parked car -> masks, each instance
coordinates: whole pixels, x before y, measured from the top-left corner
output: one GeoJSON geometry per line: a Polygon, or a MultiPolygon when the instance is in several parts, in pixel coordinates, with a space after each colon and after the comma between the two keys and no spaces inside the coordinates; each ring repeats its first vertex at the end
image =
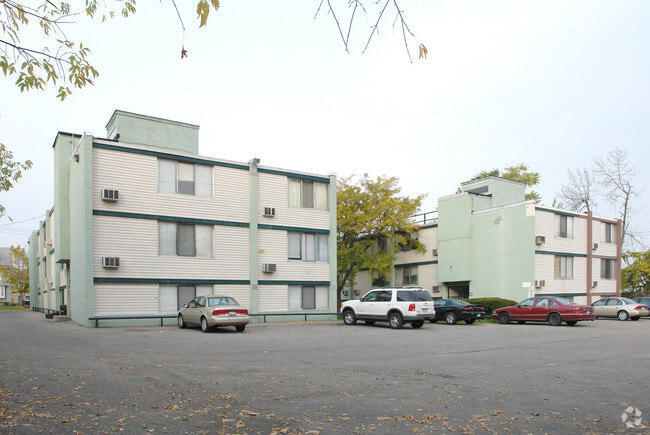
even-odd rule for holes
{"type": "Polygon", "coordinates": [[[618,317],[618,319],[624,321],[629,319],[634,320],[639,320],[640,317],[647,316],[650,314],[648,306],[631,299],[622,297],[605,297],[591,304],[594,309],[596,316],[601,317],[618,317]]]}
{"type": "Polygon", "coordinates": [[[213,296],[201,296],[197,297],[187,304],[179,311],[177,319],[179,328],[185,328],[188,326],[200,326],[203,332],[207,332],[214,327],[221,326],[234,326],[238,332],[243,332],[246,326],[249,322],[249,314],[247,309],[242,307],[233,297],[212,295],[213,296]]]}
{"type": "MultiPolygon", "coordinates": [[[[631,299],[646,306],[649,308],[649,313],[650,311],[650,297],[636,297],[634,298],[631,299]]],[[[647,316],[650,317],[650,314],[647,316]]]]}
{"type": "Polygon", "coordinates": [[[360,300],[350,300],[343,303],[341,309],[343,320],[346,325],[354,325],[359,320],[363,320],[367,324],[371,325],[377,322],[388,322],[391,328],[400,329],[404,323],[409,323],[414,328],[421,328],[426,320],[431,320],[435,318],[435,310],[433,301],[429,293],[421,288],[386,288],[372,290],[364,295],[360,300]]]}
{"type": "Polygon", "coordinates": [[[560,297],[534,297],[529,298],[514,306],[496,309],[492,315],[493,319],[498,319],[501,324],[508,324],[512,319],[522,324],[528,321],[547,322],[553,326],[559,326],[563,321],[572,326],[579,321],[592,321],[596,319],[593,307],[586,305],[579,305],[574,303],[568,299],[560,297]]]}
{"type": "Polygon", "coordinates": [[[431,320],[432,323],[443,320],[452,325],[457,323],[458,320],[463,320],[468,324],[472,324],[478,319],[485,318],[486,314],[484,309],[482,306],[471,304],[465,301],[458,299],[438,299],[434,301],[435,313],[435,318],[431,320]]]}

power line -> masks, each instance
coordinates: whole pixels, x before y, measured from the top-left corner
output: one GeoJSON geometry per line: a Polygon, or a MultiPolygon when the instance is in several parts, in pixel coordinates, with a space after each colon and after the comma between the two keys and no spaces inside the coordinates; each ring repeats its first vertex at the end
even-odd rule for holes
{"type": "Polygon", "coordinates": [[[0,227],[14,225],[38,219],[45,217],[45,215],[40,215],[35,217],[23,220],[18,222],[14,222],[5,224],[0,224],[0,227]]]}

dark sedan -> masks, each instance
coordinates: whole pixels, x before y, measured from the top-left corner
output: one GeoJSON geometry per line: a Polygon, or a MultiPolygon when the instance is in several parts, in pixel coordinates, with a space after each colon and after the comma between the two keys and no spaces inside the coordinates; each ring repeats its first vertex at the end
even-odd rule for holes
{"type": "Polygon", "coordinates": [[[471,304],[465,301],[457,299],[439,299],[434,301],[435,311],[435,319],[430,320],[433,323],[443,320],[452,325],[457,323],[458,320],[463,320],[468,324],[472,324],[478,319],[482,319],[486,317],[486,314],[482,306],[471,304]]]}
{"type": "Polygon", "coordinates": [[[529,298],[514,306],[497,309],[492,315],[493,319],[498,319],[501,324],[508,324],[512,320],[522,323],[529,321],[547,322],[553,326],[559,326],[563,321],[572,326],[578,322],[587,320],[592,321],[596,319],[593,306],[579,305],[568,299],[560,297],[534,297],[529,298]]]}

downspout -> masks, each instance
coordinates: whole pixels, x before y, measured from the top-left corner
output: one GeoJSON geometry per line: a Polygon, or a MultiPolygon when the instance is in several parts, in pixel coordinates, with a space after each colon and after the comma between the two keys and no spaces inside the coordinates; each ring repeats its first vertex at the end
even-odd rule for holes
{"type": "Polygon", "coordinates": [[[259,310],[259,280],[258,271],[259,263],[258,240],[258,216],[259,212],[258,201],[258,166],[260,162],[259,158],[254,158],[249,161],[249,207],[250,235],[250,247],[249,245],[250,262],[249,266],[250,272],[250,310],[251,314],[258,314],[259,310]]]}
{"type": "Polygon", "coordinates": [[[617,230],[617,248],[616,271],[616,295],[620,297],[621,296],[622,286],[622,245],[623,231],[622,220],[618,218],[617,223],[618,232],[617,230]]]}
{"type": "Polygon", "coordinates": [[[587,305],[591,305],[592,299],[591,291],[592,293],[593,271],[593,216],[591,211],[587,211],[587,254],[586,277],[586,285],[587,305]]]}

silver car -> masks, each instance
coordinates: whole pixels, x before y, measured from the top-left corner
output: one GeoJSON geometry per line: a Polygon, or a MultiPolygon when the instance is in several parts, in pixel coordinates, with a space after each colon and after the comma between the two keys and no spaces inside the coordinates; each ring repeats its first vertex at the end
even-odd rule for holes
{"type": "Polygon", "coordinates": [[[203,332],[209,332],[213,327],[222,326],[234,326],[238,332],[243,332],[246,326],[249,322],[249,314],[247,309],[241,306],[234,298],[227,296],[210,295],[197,297],[187,304],[185,304],[178,314],[178,324],[179,328],[185,328],[188,326],[200,326],[203,332]]]}
{"type": "Polygon", "coordinates": [[[639,320],[640,317],[648,316],[649,314],[648,306],[640,303],[628,298],[620,297],[606,297],[591,304],[597,317],[618,317],[619,320],[639,320]]]}

